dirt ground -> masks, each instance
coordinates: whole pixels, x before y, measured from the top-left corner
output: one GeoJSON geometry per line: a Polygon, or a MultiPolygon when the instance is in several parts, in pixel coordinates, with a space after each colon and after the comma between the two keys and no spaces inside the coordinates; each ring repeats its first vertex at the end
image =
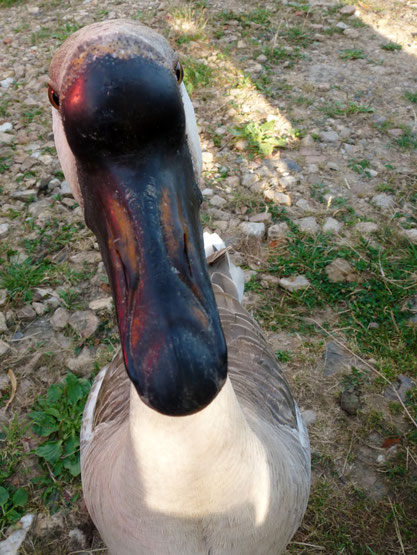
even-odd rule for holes
{"type": "MultiPolygon", "coordinates": [[[[413,412],[406,413],[417,376],[417,365],[399,366],[381,378],[382,359],[362,346],[331,303],[302,313],[303,292],[292,298],[270,258],[286,250],[288,234],[294,225],[318,248],[356,250],[381,244],[378,233],[390,228],[396,236],[383,245],[393,260],[404,240],[410,248],[417,244],[417,62],[417,1],[374,0],[338,3],[331,0],[280,0],[251,4],[236,0],[187,2],[165,1],[74,0],[67,2],[0,2],[0,265],[0,420],[6,429],[0,437],[4,447],[2,477],[6,489],[21,487],[30,493],[23,510],[16,502],[18,514],[32,513],[37,516],[19,552],[44,555],[106,552],[83,504],[78,477],[66,482],[34,454],[40,443],[27,418],[35,402],[70,371],[87,380],[112,357],[119,342],[110,293],[95,239],[85,226],[81,210],[68,191],[55,153],[46,88],[48,65],[57,46],[74,30],[90,23],[113,18],[135,18],[163,33],[182,56],[186,81],[196,111],[203,154],[203,227],[219,234],[232,246],[235,259],[245,270],[248,286],[244,301],[262,325],[290,380],[294,393],[308,421],[312,449],[313,489],[305,520],[287,553],[417,553],[417,481],[416,440],[411,440],[413,412]],[[393,383],[398,395],[387,386],[387,379],[393,383]],[[297,317],[304,325],[293,327],[297,317]]],[[[417,265],[405,268],[408,305],[411,309],[412,345],[402,347],[414,353],[417,312],[417,265]]],[[[392,314],[392,328],[396,328],[395,307],[383,302],[379,310],[392,314]]],[[[329,278],[330,282],[349,281],[350,266],[342,268],[343,278],[329,278]]],[[[0,540],[12,531],[4,515],[0,540]]],[[[387,268],[375,258],[376,272],[382,275],[387,268]]]]}

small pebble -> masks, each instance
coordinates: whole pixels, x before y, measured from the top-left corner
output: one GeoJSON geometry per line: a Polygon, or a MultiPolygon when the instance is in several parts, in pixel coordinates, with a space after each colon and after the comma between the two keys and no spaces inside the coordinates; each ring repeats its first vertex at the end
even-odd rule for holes
{"type": "Polygon", "coordinates": [[[244,234],[250,237],[254,237],[261,238],[264,236],[265,232],[265,224],[262,222],[242,222],[239,227],[244,234]]]}
{"type": "Polygon", "coordinates": [[[292,276],[289,278],[281,278],[279,281],[280,286],[285,289],[291,292],[300,290],[308,288],[310,284],[309,280],[303,275],[298,275],[296,276],[292,276]]]}

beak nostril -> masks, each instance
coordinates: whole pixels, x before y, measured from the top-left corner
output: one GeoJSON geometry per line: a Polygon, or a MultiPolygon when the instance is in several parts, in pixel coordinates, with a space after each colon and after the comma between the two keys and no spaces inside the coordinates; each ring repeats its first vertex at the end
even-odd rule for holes
{"type": "Polygon", "coordinates": [[[184,244],[184,253],[188,269],[190,277],[192,276],[192,270],[189,256],[188,249],[188,235],[186,231],[185,230],[183,238],[184,244]]]}

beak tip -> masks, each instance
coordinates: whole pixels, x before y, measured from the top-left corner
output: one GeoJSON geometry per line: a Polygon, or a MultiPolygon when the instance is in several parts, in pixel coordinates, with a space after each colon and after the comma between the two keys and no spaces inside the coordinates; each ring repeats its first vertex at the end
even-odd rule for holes
{"type": "Polygon", "coordinates": [[[165,349],[157,348],[158,354],[158,364],[147,366],[140,362],[136,364],[132,361],[143,361],[149,357],[137,354],[133,357],[125,357],[127,371],[142,401],[148,406],[158,412],[170,416],[186,416],[196,413],[208,406],[222,389],[227,377],[227,351],[223,337],[215,349],[209,349],[204,344],[189,346],[194,342],[186,341],[187,351],[176,357],[172,348],[165,349]]]}

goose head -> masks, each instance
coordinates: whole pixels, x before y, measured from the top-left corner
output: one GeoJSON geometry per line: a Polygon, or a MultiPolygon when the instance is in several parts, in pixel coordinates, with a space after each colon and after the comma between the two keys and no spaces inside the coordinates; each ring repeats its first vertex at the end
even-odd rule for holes
{"type": "Polygon", "coordinates": [[[113,293],[125,365],[129,376],[143,402],[160,413],[173,416],[185,416],[203,409],[215,398],[225,382],[227,370],[227,351],[206,264],[199,214],[201,195],[198,185],[201,157],[194,114],[182,80],[182,69],[178,56],[163,37],[142,25],[117,19],[85,27],[70,37],[55,54],[50,67],[49,98],[53,106],[53,126],[58,155],[66,177],[76,198],[82,207],[87,225],[96,235],[113,293]]]}

